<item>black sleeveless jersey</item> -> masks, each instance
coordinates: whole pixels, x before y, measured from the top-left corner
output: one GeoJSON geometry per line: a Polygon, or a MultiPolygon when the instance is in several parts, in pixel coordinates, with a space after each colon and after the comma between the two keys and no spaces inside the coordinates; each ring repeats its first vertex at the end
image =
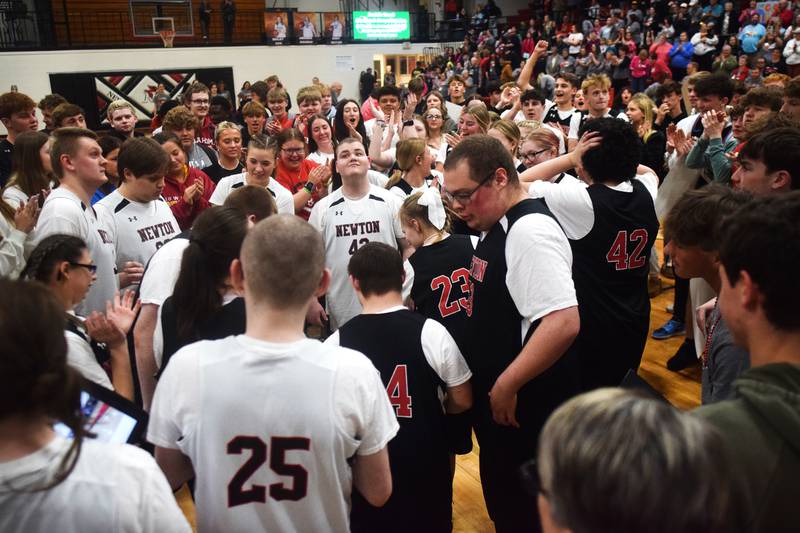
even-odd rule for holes
{"type": "MultiPolygon", "coordinates": [[[[470,277],[472,284],[471,318],[469,326],[471,341],[465,355],[469,366],[473,373],[473,385],[475,398],[490,390],[499,375],[510,365],[539,324],[538,320],[523,329],[523,319],[512,298],[506,283],[507,267],[505,253],[507,236],[516,221],[526,215],[541,214],[555,218],[541,199],[525,199],[514,206],[505,214],[506,226],[500,221],[493,226],[476,248],[471,264],[470,277]]],[[[518,393],[518,419],[522,425],[524,419],[536,424],[543,424],[546,417],[559,404],[577,391],[577,369],[573,358],[568,351],[550,368],[526,384],[518,393]]]]}
{"type": "Polygon", "coordinates": [[[338,329],[340,345],[364,353],[379,371],[400,425],[399,433],[388,444],[393,482],[393,492],[387,504],[380,508],[372,507],[361,498],[354,497],[351,515],[351,531],[450,531],[452,492],[449,457],[445,429],[445,414],[438,394],[446,386],[428,363],[422,348],[421,335],[426,318],[406,309],[387,313],[358,315],[338,329]]]}
{"type": "Polygon", "coordinates": [[[595,220],[591,231],[582,239],[570,241],[573,252],[573,275],[581,320],[581,329],[576,342],[576,349],[579,354],[582,387],[585,391],[604,386],[618,386],[629,369],[636,370],[640,364],[647,337],[650,317],[650,302],[647,287],[650,253],[659,228],[652,197],[639,180],[632,180],[633,192],[621,192],[600,184],[590,186],[587,190],[592,202],[595,220]]]}
{"type": "Polygon", "coordinates": [[[414,280],[411,290],[411,296],[417,312],[442,324],[456,341],[463,354],[466,347],[466,337],[468,322],[470,281],[469,276],[469,269],[474,250],[470,237],[463,235],[452,235],[442,241],[419,248],[408,259],[414,271],[414,280]]]}
{"type": "Polygon", "coordinates": [[[548,111],[542,119],[542,124],[549,124],[554,123],[558,125],[562,132],[566,135],[568,134],[571,120],[573,115],[577,110],[573,110],[566,118],[561,119],[557,105],[552,105],[548,111]]]}
{"type": "Polygon", "coordinates": [[[594,209],[594,224],[590,232],[582,239],[570,241],[573,252],[573,274],[580,311],[582,329],[597,324],[605,325],[649,321],[650,304],[647,289],[647,281],[649,270],[649,258],[659,227],[652,197],[640,180],[633,179],[633,192],[618,191],[601,184],[592,185],[587,188],[594,209]]]}

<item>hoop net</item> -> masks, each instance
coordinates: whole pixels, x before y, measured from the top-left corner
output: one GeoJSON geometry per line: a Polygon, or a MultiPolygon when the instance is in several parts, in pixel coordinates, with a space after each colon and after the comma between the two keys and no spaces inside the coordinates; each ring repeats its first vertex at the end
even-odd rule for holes
{"type": "Polygon", "coordinates": [[[173,30],[160,30],[158,33],[163,43],[165,48],[169,48],[173,47],[174,38],[176,32],[173,30]]]}

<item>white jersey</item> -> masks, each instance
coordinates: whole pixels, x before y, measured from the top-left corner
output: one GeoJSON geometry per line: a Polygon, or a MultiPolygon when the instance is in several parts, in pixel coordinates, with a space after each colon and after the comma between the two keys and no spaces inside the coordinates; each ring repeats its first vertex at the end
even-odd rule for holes
{"type": "MultiPolygon", "coordinates": [[[[240,173],[222,178],[217,184],[209,200],[212,205],[223,205],[228,196],[237,188],[247,185],[246,172],[240,173]]],[[[290,192],[273,178],[270,178],[266,188],[276,202],[277,210],[278,214],[295,214],[293,197],[290,192]]]]}
{"type": "Polygon", "coordinates": [[[349,531],[349,508],[353,474],[347,460],[355,455],[371,455],[383,450],[399,428],[377,370],[365,356],[352,350],[324,345],[314,340],[304,339],[288,343],[271,343],[241,335],[215,341],[201,341],[183,348],[172,357],[156,389],[149,420],[148,439],[157,446],[180,450],[193,464],[197,482],[195,493],[198,531],[278,531],[282,532],[349,531]]]}
{"type": "Polygon", "coordinates": [[[360,199],[352,200],[345,197],[341,188],[328,195],[315,204],[310,215],[309,222],[322,233],[326,248],[326,267],[332,271],[331,286],[327,295],[328,312],[331,318],[331,326],[335,329],[361,312],[361,306],[350,283],[347,268],[350,258],[358,248],[369,242],[380,242],[397,247],[397,241],[403,237],[398,214],[401,203],[395,195],[386,190],[370,185],[369,192],[360,199]]]}
{"type": "Polygon", "coordinates": [[[65,234],[79,237],[85,241],[94,264],[97,265],[96,280],[91,286],[84,300],[75,309],[76,313],[82,316],[87,316],[93,311],[105,312],[107,301],[112,300],[118,285],[115,267],[115,245],[108,230],[104,226],[93,207],[85,205],[76,194],[60,186],[49,194],[42,208],[33,240],[37,244],[45,237],[55,234],[65,234]]]}
{"type": "Polygon", "coordinates": [[[56,437],[44,447],[22,458],[0,463],[0,530],[5,533],[72,532],[115,532],[126,533],[149,532],[191,532],[191,528],[177,504],[163,473],[149,454],[135,446],[104,443],[85,438],[75,468],[65,480],[51,489],[40,491],[32,490],[52,480],[59,468],[71,442],[61,437],[56,437]]]}
{"type": "Polygon", "coordinates": [[[168,204],[162,198],[144,203],[127,199],[117,189],[99,201],[95,205],[111,235],[115,244],[117,269],[122,270],[127,261],[136,261],[145,266],[157,249],[180,232],[179,226],[168,204]]]}

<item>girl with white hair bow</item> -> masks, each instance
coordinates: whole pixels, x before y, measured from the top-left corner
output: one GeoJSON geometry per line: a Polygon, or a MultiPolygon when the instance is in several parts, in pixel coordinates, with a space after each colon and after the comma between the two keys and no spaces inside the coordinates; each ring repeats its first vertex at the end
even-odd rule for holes
{"type": "Polygon", "coordinates": [[[416,311],[443,324],[463,351],[466,337],[466,325],[471,303],[469,269],[477,238],[464,235],[450,235],[447,216],[439,191],[434,187],[430,187],[421,192],[415,192],[406,198],[400,210],[399,216],[406,238],[415,251],[406,262],[406,280],[413,280],[410,292],[410,298],[416,311]]]}

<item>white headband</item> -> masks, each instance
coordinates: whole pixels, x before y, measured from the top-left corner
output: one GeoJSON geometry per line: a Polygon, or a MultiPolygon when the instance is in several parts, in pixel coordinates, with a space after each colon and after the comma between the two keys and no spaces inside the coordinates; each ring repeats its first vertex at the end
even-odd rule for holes
{"type": "Polygon", "coordinates": [[[428,207],[428,218],[432,225],[439,230],[443,229],[445,225],[446,219],[445,211],[439,191],[434,187],[428,187],[422,194],[417,203],[420,205],[428,207]]]}

